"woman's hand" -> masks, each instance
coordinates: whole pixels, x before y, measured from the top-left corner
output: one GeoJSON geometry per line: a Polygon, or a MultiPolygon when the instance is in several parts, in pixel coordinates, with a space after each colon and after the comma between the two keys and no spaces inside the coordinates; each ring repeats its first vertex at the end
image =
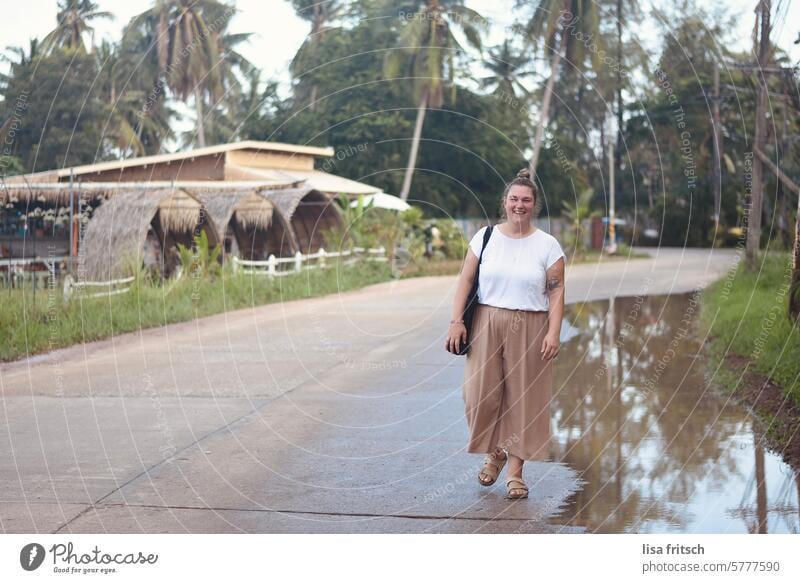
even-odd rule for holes
{"type": "Polygon", "coordinates": [[[461,347],[466,344],[467,338],[467,331],[463,322],[456,322],[450,324],[445,345],[445,349],[449,352],[456,354],[460,351],[461,347]]]}
{"type": "Polygon", "coordinates": [[[556,357],[558,354],[560,346],[559,335],[553,332],[548,332],[543,340],[541,350],[543,360],[550,360],[556,357]]]}

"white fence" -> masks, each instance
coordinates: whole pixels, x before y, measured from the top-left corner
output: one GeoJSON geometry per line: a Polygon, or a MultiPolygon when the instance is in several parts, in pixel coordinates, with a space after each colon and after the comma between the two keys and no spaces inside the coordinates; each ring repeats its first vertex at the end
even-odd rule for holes
{"type": "Polygon", "coordinates": [[[39,264],[45,265],[49,269],[51,269],[53,265],[67,261],[70,257],[62,256],[57,257],[46,257],[42,258],[38,257],[34,258],[0,258],[0,267],[13,268],[15,267],[22,268],[32,265],[39,264]]]}
{"type": "Polygon", "coordinates": [[[328,252],[322,248],[315,254],[302,254],[299,250],[294,256],[278,258],[271,254],[267,260],[244,260],[234,257],[233,262],[234,272],[251,275],[282,276],[310,269],[325,269],[328,265],[326,260],[346,258],[343,264],[349,265],[361,260],[384,262],[388,261],[384,247],[380,247],[376,249],[355,247],[350,250],[338,252],[328,252]]]}
{"type": "MultiPolygon", "coordinates": [[[[278,258],[271,254],[267,260],[259,261],[242,260],[237,257],[232,257],[234,272],[243,274],[266,275],[271,277],[287,275],[309,269],[325,269],[328,265],[326,260],[346,258],[344,264],[352,264],[360,260],[384,262],[388,261],[384,247],[369,249],[356,247],[351,250],[339,252],[328,252],[323,249],[313,254],[303,254],[299,251],[292,257],[278,258]],[[282,268],[291,265],[289,269],[282,268]]],[[[130,284],[135,280],[134,276],[107,281],[77,281],[69,275],[64,278],[64,299],[68,300],[74,297],[79,297],[84,299],[111,296],[126,293],[131,289],[130,284]]],[[[168,293],[180,277],[180,271],[175,281],[169,289],[168,293]]]]}
{"type": "Polygon", "coordinates": [[[78,296],[82,298],[90,298],[105,297],[130,292],[130,285],[135,279],[133,276],[104,282],[92,281],[77,281],[69,275],[64,278],[64,299],[68,300],[74,296],[78,296]],[[99,291],[90,291],[92,290],[101,290],[99,291]]]}
{"type": "Polygon", "coordinates": [[[34,258],[0,258],[0,285],[7,288],[22,288],[29,284],[34,293],[38,287],[44,289],[54,285],[58,274],[63,272],[62,265],[68,261],[68,257],[38,257],[34,258]],[[45,269],[36,269],[37,265],[45,269]]]}

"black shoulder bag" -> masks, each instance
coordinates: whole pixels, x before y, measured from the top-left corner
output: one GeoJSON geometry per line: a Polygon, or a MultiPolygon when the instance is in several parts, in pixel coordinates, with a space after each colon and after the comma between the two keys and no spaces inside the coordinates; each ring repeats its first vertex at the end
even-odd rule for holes
{"type": "Polygon", "coordinates": [[[466,355],[469,349],[471,338],[471,329],[475,310],[478,303],[478,291],[480,271],[480,267],[482,260],[483,253],[492,233],[493,226],[489,225],[484,233],[483,244],[479,258],[479,262],[476,271],[474,280],[468,298],[466,307],[463,315],[464,325],[467,331],[467,340],[455,354],[460,355],[466,355]]]}

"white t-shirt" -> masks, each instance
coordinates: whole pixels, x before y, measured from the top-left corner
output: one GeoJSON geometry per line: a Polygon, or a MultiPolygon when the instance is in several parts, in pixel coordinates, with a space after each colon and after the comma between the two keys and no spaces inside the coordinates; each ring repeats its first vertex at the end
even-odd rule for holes
{"type": "MultiPolygon", "coordinates": [[[[480,268],[478,295],[478,303],[503,308],[536,311],[549,311],[549,297],[546,291],[546,271],[561,257],[566,257],[556,238],[538,228],[530,235],[517,239],[506,236],[495,225],[485,250],[480,268]]],[[[472,238],[469,245],[476,257],[480,257],[486,227],[482,227],[472,238]]]]}

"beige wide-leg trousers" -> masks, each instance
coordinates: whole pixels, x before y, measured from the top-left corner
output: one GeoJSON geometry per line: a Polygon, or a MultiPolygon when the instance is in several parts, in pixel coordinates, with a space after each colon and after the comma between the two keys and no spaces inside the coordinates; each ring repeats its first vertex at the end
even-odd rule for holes
{"type": "Polygon", "coordinates": [[[479,304],[476,309],[472,325],[472,342],[466,358],[464,383],[462,392],[469,431],[468,453],[492,453],[499,447],[524,460],[548,460],[550,456],[550,403],[552,392],[552,362],[544,360],[541,355],[541,346],[548,329],[549,313],[544,311],[511,310],[479,304]]]}

